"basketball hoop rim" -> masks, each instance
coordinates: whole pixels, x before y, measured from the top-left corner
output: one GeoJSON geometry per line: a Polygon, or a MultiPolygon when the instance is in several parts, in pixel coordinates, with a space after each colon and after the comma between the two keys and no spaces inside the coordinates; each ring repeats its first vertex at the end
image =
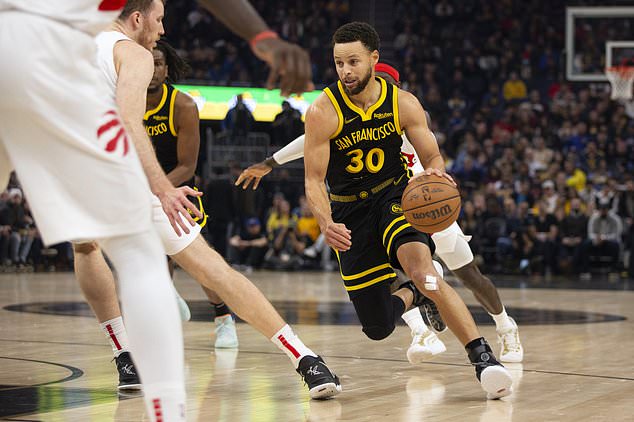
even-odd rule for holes
{"type": "Polygon", "coordinates": [[[605,73],[609,75],[614,75],[618,74],[622,77],[629,78],[634,78],[634,66],[620,65],[616,66],[605,67],[605,73]]]}

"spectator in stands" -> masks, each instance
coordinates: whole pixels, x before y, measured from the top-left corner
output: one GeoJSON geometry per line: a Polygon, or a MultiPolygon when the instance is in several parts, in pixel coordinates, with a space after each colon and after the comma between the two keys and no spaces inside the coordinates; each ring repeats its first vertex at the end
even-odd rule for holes
{"type": "Polygon", "coordinates": [[[9,199],[7,208],[7,218],[6,222],[10,227],[9,250],[9,259],[13,265],[20,265],[24,264],[21,258],[25,249],[27,256],[30,249],[32,241],[28,236],[24,236],[24,229],[28,226],[29,222],[24,208],[22,191],[18,188],[11,188],[8,193],[9,199]]]}
{"type": "Polygon", "coordinates": [[[566,269],[577,273],[580,263],[580,255],[581,245],[587,237],[588,218],[583,209],[581,200],[578,198],[573,198],[570,204],[570,211],[563,219],[560,224],[560,230],[561,246],[559,250],[560,254],[560,264],[562,270],[566,269]]]}
{"type": "Polygon", "coordinates": [[[498,260],[501,265],[501,270],[508,269],[515,267],[521,258],[521,249],[520,245],[522,232],[523,231],[522,222],[518,215],[517,211],[518,207],[513,199],[508,197],[504,199],[504,232],[498,239],[496,244],[497,248],[498,260]]]}
{"type": "Polygon", "coordinates": [[[582,280],[588,280],[592,277],[589,272],[591,257],[606,257],[610,259],[608,263],[610,272],[616,272],[619,259],[621,243],[622,223],[619,217],[610,212],[610,204],[606,202],[599,204],[599,210],[590,217],[588,224],[588,238],[582,243],[579,255],[579,266],[582,280]]]}
{"type": "Polygon", "coordinates": [[[235,145],[243,144],[247,135],[251,130],[255,121],[251,112],[245,103],[242,94],[236,96],[236,105],[228,111],[223,123],[223,127],[229,134],[235,145]]]}
{"type": "Polygon", "coordinates": [[[527,232],[532,246],[530,254],[531,264],[531,268],[534,274],[548,275],[558,271],[557,262],[557,241],[559,230],[557,221],[553,213],[548,213],[549,205],[547,199],[541,199],[538,203],[538,212],[529,224],[527,232]]]}
{"type": "Polygon", "coordinates": [[[527,97],[527,89],[526,85],[519,77],[517,71],[512,71],[510,74],[509,79],[504,83],[503,88],[503,93],[504,99],[508,102],[513,102],[521,100],[527,97]]]}
{"type": "Polygon", "coordinates": [[[502,113],[504,109],[504,97],[500,89],[500,87],[496,82],[490,83],[488,92],[484,96],[482,100],[482,106],[486,109],[490,111],[491,117],[498,118],[502,113]]]}
{"type": "Polygon", "coordinates": [[[606,204],[611,212],[615,214],[618,212],[619,206],[619,196],[616,190],[616,182],[614,178],[609,178],[606,182],[602,184],[599,190],[593,192],[593,201],[595,208],[599,208],[602,204],[606,204]]]}
{"type": "Polygon", "coordinates": [[[301,265],[301,261],[297,255],[296,250],[296,239],[294,234],[298,218],[291,213],[290,203],[283,198],[279,203],[277,211],[273,212],[269,217],[266,225],[269,243],[269,249],[265,257],[266,262],[269,267],[275,269],[297,269],[301,265]]]}
{"type": "MultiPolygon", "coordinates": [[[[295,253],[311,258],[315,258],[316,256],[311,257],[309,253],[305,253],[310,250],[309,248],[315,244],[320,234],[320,227],[310,208],[305,201],[300,207],[300,215],[298,219],[294,234],[294,239],[295,253]]],[[[318,261],[306,260],[309,262],[304,262],[304,267],[314,267],[318,265],[318,261]]]]}
{"type": "Polygon", "coordinates": [[[483,177],[483,171],[470,155],[466,155],[463,160],[462,166],[454,170],[454,175],[461,180],[461,189],[471,192],[479,188],[483,177]]]}
{"type": "Polygon", "coordinates": [[[291,107],[290,103],[287,101],[282,101],[282,110],[276,115],[272,124],[272,131],[273,135],[272,140],[272,145],[285,145],[304,132],[303,123],[301,120],[301,115],[299,111],[291,107]]]}
{"type": "Polygon", "coordinates": [[[573,158],[568,158],[564,163],[564,170],[567,177],[566,182],[567,185],[576,188],[577,192],[581,192],[585,189],[586,185],[586,176],[585,172],[576,166],[576,164],[573,158]]]}
{"type": "Polygon", "coordinates": [[[554,214],[555,210],[558,208],[560,199],[559,195],[556,191],[554,182],[551,180],[547,180],[542,183],[543,196],[542,194],[542,200],[545,201],[546,206],[545,210],[546,214],[554,214]]]}
{"type": "Polygon", "coordinates": [[[262,231],[262,226],[258,218],[253,217],[246,220],[244,225],[237,234],[231,237],[229,241],[230,248],[229,253],[229,262],[247,272],[251,272],[254,269],[259,269],[262,265],[265,254],[268,248],[268,241],[266,235],[262,231]]]}
{"type": "Polygon", "coordinates": [[[541,171],[547,169],[554,157],[554,151],[546,146],[544,138],[541,136],[535,136],[533,139],[533,162],[531,166],[534,170],[541,171]]]}

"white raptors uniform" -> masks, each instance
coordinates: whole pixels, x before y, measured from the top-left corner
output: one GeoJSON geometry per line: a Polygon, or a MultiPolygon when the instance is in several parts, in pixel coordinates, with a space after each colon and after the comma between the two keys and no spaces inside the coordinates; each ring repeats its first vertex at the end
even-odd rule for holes
{"type": "MultiPolygon", "coordinates": [[[[458,269],[472,262],[474,258],[473,254],[468,244],[471,237],[464,234],[457,222],[455,222],[446,229],[431,236],[436,246],[435,252],[450,270],[458,269]]],[[[414,148],[407,138],[405,134],[402,135],[403,142],[401,150],[403,155],[408,158],[408,165],[415,175],[424,170],[417,156],[414,148]]]]}
{"type": "Polygon", "coordinates": [[[0,0],[0,70],[0,191],[5,189],[10,171],[15,167],[45,244],[51,244],[67,240],[97,239],[139,233],[151,229],[150,199],[147,182],[134,148],[127,136],[94,61],[95,49],[93,35],[114,19],[125,2],[118,0],[0,0]]]}
{"type": "MultiPolygon", "coordinates": [[[[197,223],[193,228],[186,222],[190,229],[190,234],[184,233],[179,237],[175,232],[170,223],[168,218],[163,209],[159,200],[156,196],[152,195],[152,220],[165,248],[167,255],[173,255],[179,252],[192,243],[199,233],[201,228],[197,223]]],[[[103,31],[96,37],[97,49],[97,63],[110,89],[110,97],[115,98],[116,86],[118,77],[116,73],[114,62],[114,48],[117,42],[122,41],[133,41],[125,35],[117,31],[103,31]]]]}

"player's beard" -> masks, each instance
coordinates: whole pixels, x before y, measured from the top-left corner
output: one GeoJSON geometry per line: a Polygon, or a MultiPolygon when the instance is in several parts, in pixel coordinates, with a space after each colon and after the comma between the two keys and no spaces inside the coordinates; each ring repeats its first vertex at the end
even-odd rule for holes
{"type": "Polygon", "coordinates": [[[370,66],[366,74],[353,89],[349,90],[343,81],[342,82],[344,89],[345,90],[347,95],[356,95],[360,93],[365,89],[369,82],[372,76],[372,67],[370,66]]]}

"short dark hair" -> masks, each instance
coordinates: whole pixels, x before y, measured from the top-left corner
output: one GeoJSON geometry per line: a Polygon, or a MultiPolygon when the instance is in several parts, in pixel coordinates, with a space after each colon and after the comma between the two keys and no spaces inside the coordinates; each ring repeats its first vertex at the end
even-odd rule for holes
{"type": "MultiPolygon", "coordinates": [[[[128,0],[126,4],[122,10],[118,18],[120,20],[124,20],[128,18],[131,14],[138,11],[145,15],[153,4],[154,0],[128,0]]],[[[161,0],[162,3],[165,4],[165,0],[161,0]]]]}
{"type": "Polygon", "coordinates": [[[167,41],[160,39],[155,48],[163,53],[168,67],[168,81],[171,83],[175,83],[187,75],[191,69],[190,65],[182,58],[178,54],[176,51],[167,41]]]}
{"type": "Polygon", "coordinates": [[[380,48],[380,39],[378,34],[374,27],[367,23],[363,22],[351,22],[340,27],[336,30],[332,38],[332,44],[341,43],[349,43],[359,41],[371,52],[380,48]]]}

